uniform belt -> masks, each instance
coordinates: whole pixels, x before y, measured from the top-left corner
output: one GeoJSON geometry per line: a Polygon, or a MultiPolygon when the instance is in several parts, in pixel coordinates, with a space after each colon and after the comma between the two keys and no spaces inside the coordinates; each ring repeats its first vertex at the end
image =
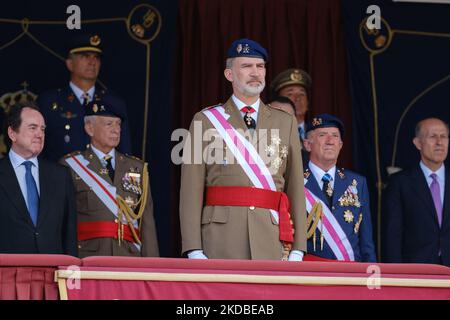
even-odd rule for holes
{"type": "MultiPolygon", "coordinates": [[[[119,239],[120,241],[125,240],[133,243],[137,242],[134,239],[132,232],[129,226],[113,221],[99,221],[95,222],[82,222],[78,223],[77,227],[77,231],[78,241],[88,240],[96,238],[110,238],[119,239]]],[[[139,238],[139,230],[135,228],[135,231],[139,238]]]]}
{"type": "Polygon", "coordinates": [[[292,225],[289,212],[290,208],[289,200],[286,193],[251,187],[231,186],[209,186],[206,191],[206,206],[252,206],[260,208],[272,209],[279,212],[279,218],[280,240],[286,242],[292,243],[294,231],[292,225]]]}

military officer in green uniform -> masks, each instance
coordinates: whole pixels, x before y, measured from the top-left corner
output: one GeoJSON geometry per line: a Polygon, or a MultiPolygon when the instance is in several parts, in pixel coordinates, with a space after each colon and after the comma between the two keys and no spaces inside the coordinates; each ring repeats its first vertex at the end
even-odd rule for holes
{"type": "Polygon", "coordinates": [[[90,147],[83,151],[78,151],[64,157],[60,162],[64,165],[70,167],[75,187],[78,218],[78,248],[80,257],[105,255],[116,256],[158,256],[159,254],[148,170],[147,164],[136,158],[124,155],[116,150],[120,140],[121,124],[122,120],[114,105],[100,100],[91,102],[86,106],[85,129],[90,138],[90,147]]]}

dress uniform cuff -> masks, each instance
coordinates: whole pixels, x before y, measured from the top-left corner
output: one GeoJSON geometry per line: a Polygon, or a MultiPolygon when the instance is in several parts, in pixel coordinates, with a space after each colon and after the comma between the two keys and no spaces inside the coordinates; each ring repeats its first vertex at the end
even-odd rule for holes
{"type": "Polygon", "coordinates": [[[187,255],[189,259],[209,259],[205,256],[207,255],[204,255],[203,250],[194,250],[190,252],[187,255]]]}
{"type": "Polygon", "coordinates": [[[292,250],[289,255],[288,260],[289,261],[303,261],[304,253],[302,251],[298,250],[292,250]]]}

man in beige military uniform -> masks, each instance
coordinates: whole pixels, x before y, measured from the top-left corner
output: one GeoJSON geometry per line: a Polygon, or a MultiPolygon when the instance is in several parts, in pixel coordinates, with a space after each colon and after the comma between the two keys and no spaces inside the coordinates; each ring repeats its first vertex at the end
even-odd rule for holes
{"type": "Polygon", "coordinates": [[[153,205],[146,163],[136,158],[123,155],[115,149],[120,141],[121,114],[111,105],[99,100],[88,103],[85,119],[85,129],[91,139],[90,147],[84,151],[71,154],[63,158],[60,163],[70,167],[75,187],[78,218],[78,248],[80,257],[95,256],[159,256],[155,224],[153,214],[153,205]]]}
{"type": "Polygon", "coordinates": [[[222,106],[216,106],[203,110],[195,115],[190,128],[190,143],[186,142],[183,153],[180,204],[180,221],[182,240],[182,250],[189,258],[196,259],[216,258],[221,259],[263,259],[301,261],[306,250],[306,218],[300,147],[295,117],[283,111],[271,108],[260,101],[259,96],[265,85],[265,64],[267,60],[267,52],[257,43],[246,38],[234,42],[229,49],[227,64],[224,73],[233,86],[233,96],[222,106]],[[210,145],[201,139],[205,132],[211,132],[219,142],[217,128],[209,117],[219,113],[223,116],[221,124],[235,129],[239,132],[248,131],[253,138],[252,146],[256,148],[261,141],[268,141],[265,148],[259,148],[258,153],[261,157],[281,151],[267,166],[271,168],[270,174],[265,176],[249,162],[250,166],[242,165],[228,152],[231,148],[226,144],[210,145]],[[272,190],[255,186],[254,179],[258,181],[272,181],[272,190]],[[279,207],[263,204],[267,199],[268,203],[274,199],[278,199],[279,207]],[[209,161],[212,157],[223,152],[224,156],[218,161],[209,161]],[[202,148],[196,148],[196,142],[200,138],[202,148]],[[285,241],[280,238],[287,239],[290,234],[293,239],[285,241]],[[295,231],[292,237],[292,231],[289,218],[295,231]],[[256,169],[249,176],[249,168],[256,169]],[[290,214],[287,218],[287,226],[285,214],[288,210],[290,214]],[[201,131],[196,130],[197,126],[201,124],[201,131]]]}

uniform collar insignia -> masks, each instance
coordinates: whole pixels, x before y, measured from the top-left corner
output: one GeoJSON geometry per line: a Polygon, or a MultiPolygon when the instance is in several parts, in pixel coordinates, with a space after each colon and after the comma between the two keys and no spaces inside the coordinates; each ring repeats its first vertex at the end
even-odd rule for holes
{"type": "Polygon", "coordinates": [[[304,173],[304,178],[307,179],[308,179],[311,174],[310,170],[308,169],[306,169],[304,173]]]}
{"type": "Polygon", "coordinates": [[[342,168],[340,169],[338,169],[337,172],[340,178],[343,179],[345,178],[344,169],[342,168]]]}
{"type": "Polygon", "coordinates": [[[69,99],[67,100],[71,103],[74,101],[75,97],[76,96],[72,93],[70,93],[67,99],[69,99]]]}

